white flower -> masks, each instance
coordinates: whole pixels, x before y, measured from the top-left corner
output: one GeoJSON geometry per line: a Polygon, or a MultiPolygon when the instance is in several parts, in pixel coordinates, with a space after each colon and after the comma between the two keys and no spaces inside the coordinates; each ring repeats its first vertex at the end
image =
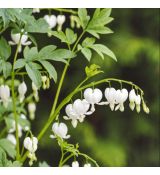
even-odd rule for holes
{"type": "Polygon", "coordinates": [[[31,121],[32,120],[36,117],[35,116],[36,106],[34,102],[30,102],[28,105],[28,109],[31,121]]]}
{"type": "Polygon", "coordinates": [[[8,133],[7,138],[13,145],[16,145],[16,140],[15,135],[11,134],[9,134],[8,133]]]}
{"type": "Polygon", "coordinates": [[[40,13],[40,9],[38,8],[33,8],[32,14],[33,13],[40,13]]]}
{"type": "Polygon", "coordinates": [[[62,30],[62,26],[64,23],[66,19],[64,15],[58,15],[57,17],[58,31],[62,30]]]}
{"type": "Polygon", "coordinates": [[[0,95],[1,101],[2,101],[5,108],[9,107],[8,106],[8,104],[10,100],[10,90],[8,85],[1,85],[0,88],[0,95]]]}
{"type": "Polygon", "coordinates": [[[86,115],[90,115],[92,112],[93,111],[88,111],[90,106],[88,102],[84,99],[82,100],[78,99],[76,100],[75,100],[73,104],[68,104],[65,109],[65,111],[67,115],[68,116],[64,116],[64,119],[67,120],[72,120],[71,122],[74,128],[77,126],[78,120],[80,121],[78,122],[83,122],[84,119],[86,115]]]}
{"type": "Polygon", "coordinates": [[[38,89],[34,82],[32,82],[32,88],[34,97],[36,101],[39,101],[38,89]]]}
{"type": "Polygon", "coordinates": [[[116,104],[118,104],[115,108],[115,110],[121,109],[120,110],[122,113],[124,110],[124,102],[127,100],[128,96],[128,91],[125,89],[121,89],[123,90],[117,90],[116,93],[115,98],[116,104]]]}
{"type": "Polygon", "coordinates": [[[107,103],[105,104],[109,104],[110,107],[113,112],[115,104],[116,103],[115,99],[116,95],[116,90],[113,88],[106,88],[105,91],[105,96],[107,100],[107,103]]]}
{"type": "Polygon", "coordinates": [[[72,167],[79,167],[79,162],[77,161],[73,161],[72,163],[72,167]]]}
{"type": "Polygon", "coordinates": [[[66,139],[70,138],[70,135],[67,135],[68,129],[66,124],[64,123],[59,123],[57,122],[52,125],[52,130],[54,134],[55,135],[50,135],[51,138],[56,138],[56,136],[60,137],[62,139],[66,139]]]}
{"type": "Polygon", "coordinates": [[[24,81],[19,85],[18,89],[20,102],[22,103],[25,97],[25,95],[27,91],[27,87],[24,81]]]}
{"type": "MultiPolygon", "coordinates": [[[[8,133],[12,133],[16,131],[16,125],[15,120],[12,120],[11,127],[8,132],[8,133]]],[[[21,125],[19,123],[18,125],[18,136],[21,137],[22,137],[22,133],[23,129],[21,125]]]]}
{"type": "Polygon", "coordinates": [[[55,15],[45,15],[44,18],[45,20],[48,24],[50,29],[51,29],[55,27],[57,23],[57,19],[55,15]]]}
{"type": "Polygon", "coordinates": [[[129,105],[131,109],[131,110],[135,110],[134,109],[136,105],[136,109],[139,114],[140,110],[141,99],[140,95],[136,95],[135,92],[135,91],[136,90],[132,89],[129,94],[129,98],[130,104],[129,105]]]}
{"type": "Polygon", "coordinates": [[[38,139],[35,137],[33,137],[29,138],[31,137],[26,137],[24,140],[24,146],[30,153],[34,153],[37,149],[38,145],[38,139]]]}
{"type": "Polygon", "coordinates": [[[84,163],[84,167],[91,167],[91,164],[90,163],[86,163],[85,165],[84,163]]]}
{"type": "Polygon", "coordinates": [[[84,97],[88,103],[90,103],[92,105],[91,110],[92,111],[94,112],[95,110],[94,104],[99,104],[99,103],[101,100],[103,95],[102,94],[101,90],[97,88],[96,89],[88,88],[84,91],[84,97]]]}
{"type": "Polygon", "coordinates": [[[139,114],[140,110],[141,99],[140,95],[137,95],[135,99],[136,109],[136,110],[139,114]]]}
{"type": "MultiPolygon", "coordinates": [[[[16,33],[16,34],[11,33],[11,37],[13,41],[9,41],[9,44],[12,45],[18,45],[20,38],[21,34],[20,33],[16,33]]],[[[28,40],[28,36],[25,34],[23,34],[21,38],[19,50],[20,53],[22,49],[22,45],[26,46],[31,44],[31,42],[30,41],[26,41],[28,40]]]]}

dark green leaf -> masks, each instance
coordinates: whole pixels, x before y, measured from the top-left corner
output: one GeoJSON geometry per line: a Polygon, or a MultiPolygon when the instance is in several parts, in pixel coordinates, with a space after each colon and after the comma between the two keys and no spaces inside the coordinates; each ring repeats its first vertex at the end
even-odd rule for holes
{"type": "Polygon", "coordinates": [[[53,78],[54,81],[57,82],[57,73],[53,65],[47,61],[40,61],[41,65],[42,64],[49,74],[50,77],[53,78]]]}
{"type": "Polygon", "coordinates": [[[1,139],[0,142],[0,146],[8,155],[9,156],[12,158],[15,158],[16,153],[15,146],[7,139],[1,139]]]}
{"type": "Polygon", "coordinates": [[[10,62],[6,62],[4,60],[2,64],[3,68],[3,72],[4,78],[6,78],[11,75],[12,67],[11,63],[10,62]]]}
{"type": "Polygon", "coordinates": [[[39,71],[33,67],[29,64],[29,63],[25,65],[26,70],[28,74],[28,75],[30,78],[35,84],[38,88],[41,86],[41,75],[39,71]]]}
{"type": "Polygon", "coordinates": [[[1,36],[0,43],[0,59],[4,59],[7,60],[11,54],[11,48],[7,41],[2,37],[1,36]]]}

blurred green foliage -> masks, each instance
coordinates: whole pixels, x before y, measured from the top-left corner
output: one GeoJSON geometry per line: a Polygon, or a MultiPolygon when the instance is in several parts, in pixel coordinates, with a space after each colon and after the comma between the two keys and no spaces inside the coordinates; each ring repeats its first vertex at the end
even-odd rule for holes
{"type": "MultiPolygon", "coordinates": [[[[69,121],[67,122],[71,136],[70,142],[75,143],[79,142],[80,150],[96,159],[100,166],[159,166],[160,162],[159,157],[159,79],[159,33],[160,29],[159,20],[159,9],[113,9],[112,14],[114,21],[109,25],[114,32],[113,34],[102,36],[99,42],[109,47],[115,54],[119,62],[116,62],[106,57],[104,61],[100,59],[98,55],[94,54],[91,62],[99,64],[104,72],[102,75],[98,75],[97,79],[104,77],[113,77],[132,81],[141,87],[145,93],[145,98],[150,109],[150,114],[146,115],[143,111],[139,114],[130,110],[128,106],[128,102],[125,103],[125,112],[111,112],[109,107],[99,106],[96,107],[96,111],[92,116],[88,116],[82,124],[78,124],[77,128],[73,129],[69,121]]],[[[84,78],[85,74],[84,67],[89,64],[81,54],[78,59],[74,59],[66,77],[61,95],[62,100],[68,92],[69,92],[84,78]]],[[[47,119],[50,110],[57,85],[53,84],[50,90],[41,92],[41,100],[38,106],[36,121],[32,125],[35,135],[39,132],[41,127],[47,119]]],[[[51,166],[57,166],[58,161],[60,158],[60,152],[56,142],[48,138],[51,131],[48,131],[40,143],[40,148],[37,152],[38,159],[42,162],[47,159],[47,163],[51,166]]],[[[56,38],[50,38],[46,41],[46,36],[41,36],[37,35],[36,37],[41,46],[46,45],[49,43],[58,44],[56,38]],[[46,42],[44,44],[44,37],[46,42]]],[[[63,65],[56,64],[60,73],[62,71],[63,65]]],[[[115,83],[111,85],[118,89],[120,85],[115,83]]],[[[106,85],[98,86],[104,91],[106,85]]],[[[62,117],[64,113],[63,110],[60,117],[62,122],[63,121],[62,117]]],[[[45,14],[43,10],[40,15],[45,14]]],[[[90,9],[91,14],[94,9],[90,9]]],[[[80,95],[74,98],[80,97],[80,95]]]]}

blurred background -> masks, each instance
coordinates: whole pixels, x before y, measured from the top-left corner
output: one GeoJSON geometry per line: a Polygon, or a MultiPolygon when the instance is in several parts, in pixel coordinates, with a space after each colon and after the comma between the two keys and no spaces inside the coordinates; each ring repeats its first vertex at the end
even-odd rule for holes
{"type": "MultiPolygon", "coordinates": [[[[96,43],[102,43],[110,48],[115,54],[119,62],[114,62],[113,60],[106,56],[104,62],[95,52],[90,63],[98,63],[104,71],[104,74],[97,76],[96,79],[111,77],[132,81],[143,89],[145,93],[145,99],[150,109],[150,114],[148,115],[142,111],[138,114],[130,110],[128,106],[128,102],[125,103],[125,112],[111,112],[110,108],[105,106],[96,106],[96,111],[92,116],[88,116],[82,124],[78,124],[77,128],[73,129],[70,121],[64,121],[62,117],[64,113],[63,110],[60,116],[60,121],[67,123],[71,137],[68,141],[74,144],[79,143],[80,147],[80,151],[86,153],[92,157],[98,162],[100,166],[143,166],[159,166],[160,162],[159,145],[159,92],[159,41],[160,37],[159,32],[160,28],[159,9],[112,9],[112,16],[115,20],[108,25],[115,33],[108,35],[102,35],[100,40],[96,43]]],[[[65,80],[63,86],[60,99],[63,99],[69,91],[70,93],[74,88],[85,76],[84,70],[85,66],[90,64],[80,53],[77,58],[72,61],[71,66],[68,72],[65,80]]],[[[40,101],[38,105],[36,121],[32,124],[33,132],[36,136],[44,124],[49,114],[53,100],[56,91],[57,85],[51,84],[50,90],[40,92],[40,101]]],[[[51,128],[45,135],[40,143],[39,149],[37,153],[38,158],[42,163],[45,159],[50,166],[57,166],[60,158],[60,150],[55,140],[49,139],[49,135],[51,134],[51,128]]],[[[63,47],[57,38],[47,38],[46,35],[35,35],[37,41],[41,47],[42,47],[48,44],[54,44],[63,47]]],[[[59,73],[59,79],[64,65],[62,64],[56,64],[56,68],[59,73]]],[[[35,14],[37,17],[46,15],[46,11],[43,11],[39,14],[35,14]]],[[[112,86],[116,88],[120,88],[119,83],[112,83],[112,86]]],[[[104,91],[107,85],[102,85],[97,87],[104,91]]],[[[78,158],[82,166],[84,162],[84,159],[78,158]]],[[[91,15],[95,9],[88,9],[91,15]]],[[[65,27],[69,26],[69,16],[67,16],[68,22],[65,27]]],[[[129,90],[130,90],[130,86],[123,86],[129,90]]],[[[73,100],[81,96],[79,93],[73,100]]],[[[71,165],[72,159],[67,163],[71,165]]],[[[59,14],[53,11],[52,14],[59,14]]]]}

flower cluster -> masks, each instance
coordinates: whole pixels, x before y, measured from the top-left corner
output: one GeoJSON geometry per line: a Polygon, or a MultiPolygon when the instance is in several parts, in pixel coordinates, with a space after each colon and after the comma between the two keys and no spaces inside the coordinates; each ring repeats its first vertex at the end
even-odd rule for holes
{"type": "Polygon", "coordinates": [[[63,15],[58,15],[57,17],[54,15],[45,15],[44,18],[47,23],[48,23],[49,27],[49,29],[51,29],[55,27],[57,25],[58,25],[57,30],[60,31],[62,30],[62,27],[66,19],[67,18],[63,15]]]}
{"type": "MultiPolygon", "coordinates": [[[[73,161],[72,163],[72,167],[79,167],[79,162],[77,161],[73,161]]],[[[84,167],[91,167],[91,164],[90,163],[86,163],[85,165],[84,163],[84,167]]]]}
{"type": "MultiPolygon", "coordinates": [[[[97,88],[93,89],[91,88],[87,88],[84,92],[84,99],[78,99],[73,102],[73,104],[68,104],[65,109],[67,116],[64,116],[64,119],[67,120],[71,120],[71,122],[74,128],[77,126],[78,121],[81,122],[83,122],[86,115],[91,115],[95,110],[95,105],[109,105],[109,106],[112,111],[115,110],[115,111],[120,110],[122,113],[124,110],[124,104],[128,98],[129,96],[129,105],[132,111],[136,106],[136,110],[139,114],[140,110],[140,108],[141,102],[143,98],[138,94],[136,96],[135,90],[133,89],[128,93],[127,89],[124,89],[126,88],[116,90],[115,88],[111,87],[105,89],[104,95],[106,99],[106,101],[101,101],[103,97],[103,94],[101,90],[97,88]]],[[[149,113],[149,109],[143,101],[143,108],[144,112],[149,113]]]]}

